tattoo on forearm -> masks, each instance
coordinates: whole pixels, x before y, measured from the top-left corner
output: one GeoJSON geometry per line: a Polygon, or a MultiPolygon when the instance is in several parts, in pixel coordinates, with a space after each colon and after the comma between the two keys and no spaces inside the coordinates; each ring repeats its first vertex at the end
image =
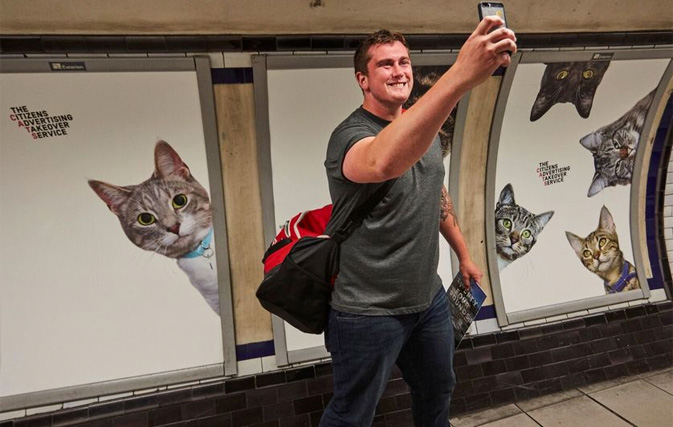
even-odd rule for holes
{"type": "Polygon", "coordinates": [[[442,190],[440,202],[440,217],[441,221],[445,221],[450,214],[452,218],[454,226],[458,226],[457,216],[456,216],[453,205],[452,200],[449,195],[445,187],[442,187],[442,190]]]}

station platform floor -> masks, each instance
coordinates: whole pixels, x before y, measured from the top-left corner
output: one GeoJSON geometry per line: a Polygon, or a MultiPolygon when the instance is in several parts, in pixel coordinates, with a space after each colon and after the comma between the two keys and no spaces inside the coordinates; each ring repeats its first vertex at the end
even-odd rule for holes
{"type": "Polygon", "coordinates": [[[519,402],[451,418],[451,427],[549,427],[554,426],[585,427],[619,427],[623,426],[652,427],[673,427],[673,368],[666,369],[594,384],[525,401],[519,402]]]}

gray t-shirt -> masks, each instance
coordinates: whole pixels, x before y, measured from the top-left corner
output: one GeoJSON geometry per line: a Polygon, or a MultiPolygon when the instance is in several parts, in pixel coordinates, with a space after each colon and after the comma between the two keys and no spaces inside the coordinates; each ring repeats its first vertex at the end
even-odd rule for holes
{"type": "MultiPolygon", "coordinates": [[[[441,280],[437,273],[439,245],[440,196],[445,173],[440,143],[438,135],[424,156],[409,170],[399,177],[383,199],[371,212],[364,221],[341,245],[340,268],[332,298],[332,307],[339,311],[369,315],[392,315],[414,313],[426,309],[441,286],[441,280]]],[[[343,175],[342,166],[346,153],[355,143],[364,138],[377,135],[389,123],[360,107],[335,129],[329,141],[325,164],[333,207],[332,218],[326,234],[332,233],[337,225],[342,224],[350,211],[383,184],[360,184],[350,181],[343,175]]]]}

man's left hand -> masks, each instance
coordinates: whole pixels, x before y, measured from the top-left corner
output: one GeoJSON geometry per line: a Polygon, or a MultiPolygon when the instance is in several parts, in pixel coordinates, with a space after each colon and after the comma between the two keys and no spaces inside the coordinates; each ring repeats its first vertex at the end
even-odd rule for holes
{"type": "Polygon", "coordinates": [[[481,280],[483,274],[477,265],[471,260],[467,260],[460,263],[459,269],[463,277],[464,282],[467,288],[471,287],[470,279],[474,279],[478,284],[481,280]]]}

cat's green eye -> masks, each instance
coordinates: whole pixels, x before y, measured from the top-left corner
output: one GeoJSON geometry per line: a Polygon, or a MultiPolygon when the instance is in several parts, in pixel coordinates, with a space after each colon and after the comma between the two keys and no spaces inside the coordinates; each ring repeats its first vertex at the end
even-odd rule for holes
{"type": "Polygon", "coordinates": [[[521,235],[523,238],[527,238],[531,237],[531,232],[528,230],[524,230],[521,235]]]}
{"type": "Polygon", "coordinates": [[[587,250],[585,250],[584,249],[583,254],[585,258],[590,258],[592,255],[591,251],[587,250]]]}
{"type": "Polygon", "coordinates": [[[141,213],[138,217],[138,222],[142,225],[147,226],[153,224],[156,220],[154,216],[152,214],[148,213],[141,213]]]}
{"type": "Polygon", "coordinates": [[[502,219],[502,223],[505,228],[509,230],[510,229],[511,229],[512,222],[508,219],[504,219],[503,221],[502,219]]]}
{"type": "Polygon", "coordinates": [[[563,80],[569,76],[569,72],[567,70],[563,70],[559,72],[558,72],[556,76],[556,79],[559,80],[563,80]]]}
{"type": "Polygon", "coordinates": [[[182,208],[183,207],[187,204],[187,198],[184,194],[180,194],[175,196],[172,200],[172,204],[173,208],[178,209],[182,208]]]}
{"type": "Polygon", "coordinates": [[[599,247],[602,247],[606,244],[607,240],[606,238],[600,238],[599,241],[599,247]]]}
{"type": "Polygon", "coordinates": [[[593,78],[595,74],[593,70],[589,69],[588,69],[583,72],[582,77],[587,80],[591,79],[593,78]]]}

